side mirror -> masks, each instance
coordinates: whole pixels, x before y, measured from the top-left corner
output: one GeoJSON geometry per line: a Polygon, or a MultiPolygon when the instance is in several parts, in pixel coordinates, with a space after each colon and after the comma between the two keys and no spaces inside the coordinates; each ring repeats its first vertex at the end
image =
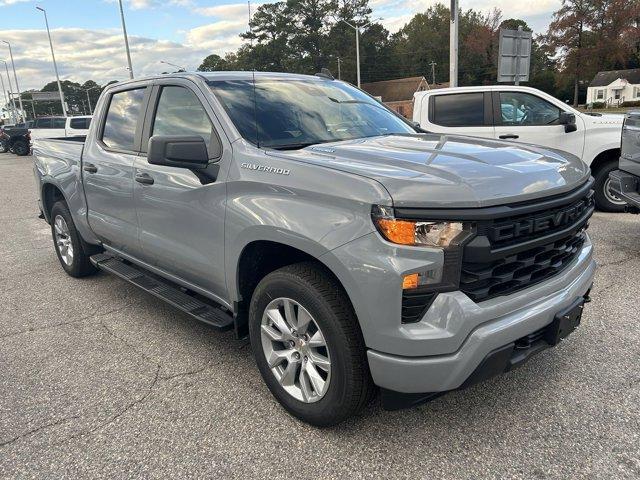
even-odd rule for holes
{"type": "Polygon", "coordinates": [[[559,124],[565,126],[565,133],[569,133],[577,131],[576,119],[575,114],[567,112],[561,112],[559,118],[559,124]]]}
{"type": "Polygon", "coordinates": [[[147,152],[147,161],[151,164],[193,169],[202,169],[206,168],[209,162],[209,158],[207,148],[204,139],[199,136],[167,136],[157,135],[150,137],[147,152]]]}

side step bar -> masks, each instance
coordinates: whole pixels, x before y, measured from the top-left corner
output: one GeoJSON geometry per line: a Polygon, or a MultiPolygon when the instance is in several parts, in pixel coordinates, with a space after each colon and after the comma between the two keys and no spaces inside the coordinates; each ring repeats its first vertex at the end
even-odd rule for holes
{"type": "Polygon", "coordinates": [[[216,306],[204,302],[197,298],[187,294],[181,289],[148,273],[140,267],[123,261],[112,255],[102,253],[91,256],[90,260],[93,265],[102,270],[113,274],[137,286],[147,292],[161,299],[188,314],[194,318],[210,325],[219,330],[228,330],[233,328],[234,320],[231,314],[216,306]]]}

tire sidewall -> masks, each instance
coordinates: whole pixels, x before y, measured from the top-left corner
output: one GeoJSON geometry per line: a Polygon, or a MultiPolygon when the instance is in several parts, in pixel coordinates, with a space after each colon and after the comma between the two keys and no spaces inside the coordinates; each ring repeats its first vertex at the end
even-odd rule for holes
{"type": "Polygon", "coordinates": [[[28,155],[29,151],[29,147],[28,143],[24,140],[17,140],[13,145],[13,149],[15,154],[19,156],[24,156],[28,155]]]}
{"type": "Polygon", "coordinates": [[[79,235],[76,229],[68,209],[64,204],[59,202],[53,205],[51,212],[51,229],[55,252],[62,267],[70,276],[81,276],[81,271],[80,263],[83,252],[79,235]],[[69,235],[73,246],[74,256],[71,265],[67,265],[61,257],[55,238],[55,218],[60,215],[65,221],[69,230],[69,235]]]}
{"type": "Polygon", "coordinates": [[[309,423],[319,426],[324,426],[334,423],[329,421],[346,401],[349,394],[349,373],[346,367],[349,363],[346,356],[350,354],[348,345],[336,325],[339,320],[331,308],[312,287],[293,275],[282,272],[275,272],[264,278],[257,287],[252,298],[249,315],[249,325],[251,345],[257,365],[270,391],[289,412],[309,423]],[[263,351],[260,331],[263,313],[266,307],[272,300],[281,297],[291,298],[304,307],[311,314],[324,335],[331,361],[331,376],[328,390],[321,399],[313,403],[304,403],[294,398],[281,387],[268,365],[263,351]]]}
{"type": "Polygon", "coordinates": [[[618,205],[611,202],[606,196],[604,190],[609,177],[609,173],[617,169],[618,169],[618,161],[611,161],[606,164],[599,170],[595,176],[595,181],[594,186],[596,205],[600,211],[618,213],[625,211],[626,205],[618,205]]]}

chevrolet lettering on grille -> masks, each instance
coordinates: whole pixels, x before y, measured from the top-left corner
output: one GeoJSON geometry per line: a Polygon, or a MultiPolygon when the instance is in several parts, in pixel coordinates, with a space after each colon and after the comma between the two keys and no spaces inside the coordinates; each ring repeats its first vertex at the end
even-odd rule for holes
{"type": "Polygon", "coordinates": [[[502,241],[515,239],[527,235],[534,235],[569,225],[580,219],[586,210],[589,204],[589,200],[584,200],[567,208],[547,214],[506,223],[496,225],[490,228],[488,232],[490,238],[494,241],[502,241]]]}

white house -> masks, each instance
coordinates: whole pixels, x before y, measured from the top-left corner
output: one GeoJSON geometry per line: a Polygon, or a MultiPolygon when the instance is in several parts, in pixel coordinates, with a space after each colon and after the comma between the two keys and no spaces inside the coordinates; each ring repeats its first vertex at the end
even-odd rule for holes
{"type": "Polygon", "coordinates": [[[587,103],[602,102],[611,106],[618,106],[624,102],[636,101],[640,101],[640,68],[636,69],[608,71],[598,72],[590,84],[587,91],[587,103]]]}

